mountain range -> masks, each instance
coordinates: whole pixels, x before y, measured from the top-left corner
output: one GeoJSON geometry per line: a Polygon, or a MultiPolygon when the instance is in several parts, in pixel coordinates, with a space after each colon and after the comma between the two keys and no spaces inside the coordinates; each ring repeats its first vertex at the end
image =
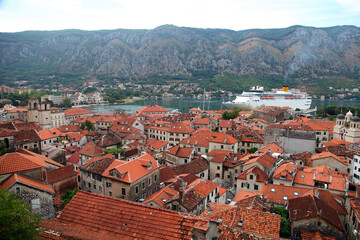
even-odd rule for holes
{"type": "Polygon", "coordinates": [[[227,72],[238,75],[271,75],[296,79],[338,77],[344,79],[360,79],[360,28],[353,26],[339,26],[324,28],[297,26],[279,29],[257,29],[238,31],[222,29],[201,29],[164,25],[150,30],[128,30],[124,29],[91,31],[73,30],[49,31],[29,31],[14,33],[0,33],[0,78],[7,81],[16,80],[18,73],[23,79],[25,74],[49,74],[53,71],[67,73],[79,72],[92,75],[101,74],[116,76],[143,76],[151,74],[182,74],[189,75],[193,72],[207,70],[215,71],[220,73],[227,72]]]}

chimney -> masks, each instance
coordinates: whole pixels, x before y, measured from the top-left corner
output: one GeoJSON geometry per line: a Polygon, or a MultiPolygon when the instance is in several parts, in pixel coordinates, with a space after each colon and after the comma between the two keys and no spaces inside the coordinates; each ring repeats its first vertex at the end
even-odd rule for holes
{"type": "Polygon", "coordinates": [[[186,188],[187,184],[188,183],[182,180],[179,180],[177,181],[179,185],[179,202],[182,206],[183,200],[184,191],[186,188]]]}

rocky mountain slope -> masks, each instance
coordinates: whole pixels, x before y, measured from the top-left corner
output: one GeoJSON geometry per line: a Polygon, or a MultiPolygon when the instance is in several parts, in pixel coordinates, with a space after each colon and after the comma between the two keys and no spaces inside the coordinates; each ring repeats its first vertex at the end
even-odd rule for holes
{"type": "Polygon", "coordinates": [[[360,75],[360,28],[352,26],[342,26],[326,28],[318,28],[297,26],[281,29],[255,30],[234,31],[221,29],[197,29],[166,25],[150,30],[121,30],[86,31],[74,30],[52,31],[32,31],[16,33],[0,33],[0,77],[4,78],[13,71],[38,71],[44,73],[51,69],[63,72],[82,72],[92,74],[108,74],[118,76],[137,76],[151,74],[187,74],[200,70],[214,70],[220,72],[229,72],[237,74],[274,75],[297,78],[336,76],[352,79],[358,79],[360,75]]]}

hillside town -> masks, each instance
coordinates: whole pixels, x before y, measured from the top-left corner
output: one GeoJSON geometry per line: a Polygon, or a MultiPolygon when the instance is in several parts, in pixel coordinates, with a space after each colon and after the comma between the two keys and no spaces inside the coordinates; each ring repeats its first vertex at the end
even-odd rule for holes
{"type": "MultiPolygon", "coordinates": [[[[75,106],[67,109],[53,107],[49,101],[30,98],[27,106],[5,105],[6,118],[0,119],[0,138],[4,152],[0,159],[0,187],[17,195],[29,205],[32,213],[40,215],[42,219],[40,237],[44,239],[262,239],[360,239],[360,118],[354,113],[339,114],[334,121],[306,117],[295,114],[287,108],[264,106],[248,111],[240,111],[234,119],[223,119],[225,110],[209,111],[192,108],[189,113],[171,112],[159,105],[148,105],[133,114],[120,111],[96,112],[75,106]],[[65,207],[63,195],[77,189],[77,193],[65,207]]],[[[100,101],[97,95],[93,93],[94,101],[100,101]]]]}

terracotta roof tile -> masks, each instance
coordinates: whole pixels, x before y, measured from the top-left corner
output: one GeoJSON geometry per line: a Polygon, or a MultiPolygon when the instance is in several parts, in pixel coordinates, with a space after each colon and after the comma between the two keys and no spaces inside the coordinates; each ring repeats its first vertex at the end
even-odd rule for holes
{"type": "Polygon", "coordinates": [[[280,234],[280,222],[281,218],[280,215],[259,211],[254,209],[250,209],[238,206],[233,206],[217,203],[209,203],[209,208],[200,216],[207,219],[216,221],[221,219],[219,229],[224,229],[225,227],[229,227],[236,230],[257,235],[278,238],[280,234]],[[211,209],[211,212],[208,210],[211,209]]]}
{"type": "Polygon", "coordinates": [[[79,164],[79,154],[80,153],[77,152],[73,153],[71,157],[67,159],[67,163],[68,162],[75,164],[79,164]]]}
{"type": "Polygon", "coordinates": [[[193,217],[183,216],[179,213],[124,200],[80,191],[76,195],[57,217],[56,220],[62,223],[71,224],[75,224],[90,228],[108,234],[113,234],[121,238],[152,239],[191,239],[196,223],[200,222],[205,225],[207,220],[203,220],[193,217]]]}
{"type": "Polygon", "coordinates": [[[180,147],[179,145],[175,145],[175,146],[168,149],[167,152],[168,152],[172,155],[179,157],[185,158],[189,158],[191,153],[193,153],[194,149],[193,147],[180,147]]]}
{"type": "Polygon", "coordinates": [[[208,161],[205,159],[201,157],[197,158],[195,158],[195,159],[188,163],[172,167],[173,171],[178,175],[185,174],[198,174],[209,169],[208,161]]]}
{"type": "Polygon", "coordinates": [[[41,139],[38,133],[35,129],[30,129],[32,130],[23,130],[16,132],[15,131],[14,141],[15,143],[28,142],[36,141],[40,141],[41,139]]]}
{"type": "Polygon", "coordinates": [[[50,170],[47,172],[48,176],[48,183],[52,184],[61,180],[65,179],[69,177],[72,177],[77,175],[77,172],[74,171],[74,167],[73,165],[69,165],[56,169],[50,170]]]}
{"type": "Polygon", "coordinates": [[[169,179],[175,177],[177,175],[173,169],[169,166],[167,167],[161,168],[160,171],[160,182],[165,182],[169,179]]]}
{"type": "Polygon", "coordinates": [[[329,206],[323,199],[313,196],[305,196],[297,198],[293,199],[290,199],[288,204],[289,210],[290,221],[294,221],[303,219],[316,218],[322,218],[334,227],[341,231],[345,231],[344,227],[335,209],[329,206]]]}
{"type": "Polygon", "coordinates": [[[283,153],[284,151],[284,149],[278,145],[279,144],[273,142],[273,143],[268,144],[264,146],[259,149],[258,150],[259,154],[260,153],[270,152],[270,154],[277,153],[283,153]]]}
{"type": "Polygon", "coordinates": [[[12,186],[13,184],[18,183],[24,184],[28,186],[42,190],[50,193],[54,193],[54,191],[51,186],[45,183],[33,180],[15,173],[8,178],[0,184],[0,186],[6,189],[12,186]]]}
{"type": "Polygon", "coordinates": [[[63,133],[70,132],[80,132],[80,125],[76,125],[71,124],[67,125],[63,125],[59,127],[58,128],[59,131],[63,133]]]}
{"type": "Polygon", "coordinates": [[[17,172],[43,167],[47,168],[47,166],[45,162],[41,159],[36,158],[28,156],[24,154],[18,153],[9,153],[0,157],[0,175],[17,172]]]}
{"type": "Polygon", "coordinates": [[[309,188],[298,187],[281,185],[271,184],[263,184],[260,193],[261,194],[270,202],[276,204],[285,204],[290,199],[296,198],[301,196],[305,193],[309,191],[309,188]]]}
{"type": "Polygon", "coordinates": [[[256,182],[263,182],[261,183],[268,181],[268,177],[262,170],[255,166],[241,173],[237,178],[237,179],[241,179],[246,180],[249,173],[251,173],[255,174],[256,178],[256,182]]]}
{"type": "Polygon", "coordinates": [[[42,130],[38,132],[40,136],[41,140],[45,140],[58,137],[62,134],[61,133],[57,128],[52,128],[50,129],[42,130]]]}
{"type": "Polygon", "coordinates": [[[104,149],[98,146],[96,146],[93,142],[89,142],[79,151],[79,155],[80,154],[92,157],[96,157],[100,155],[104,152],[104,149]]]}
{"type": "Polygon", "coordinates": [[[65,117],[74,116],[89,114],[94,114],[94,112],[90,110],[82,108],[70,108],[65,110],[65,117]]]}
{"type": "Polygon", "coordinates": [[[167,113],[168,111],[164,108],[158,105],[149,105],[139,110],[139,113],[143,112],[144,113],[159,112],[167,113]]]}
{"type": "Polygon", "coordinates": [[[270,169],[273,164],[278,160],[274,158],[267,153],[264,153],[259,156],[254,157],[249,159],[245,164],[246,165],[254,162],[258,162],[259,163],[268,169],[270,169]]]}

